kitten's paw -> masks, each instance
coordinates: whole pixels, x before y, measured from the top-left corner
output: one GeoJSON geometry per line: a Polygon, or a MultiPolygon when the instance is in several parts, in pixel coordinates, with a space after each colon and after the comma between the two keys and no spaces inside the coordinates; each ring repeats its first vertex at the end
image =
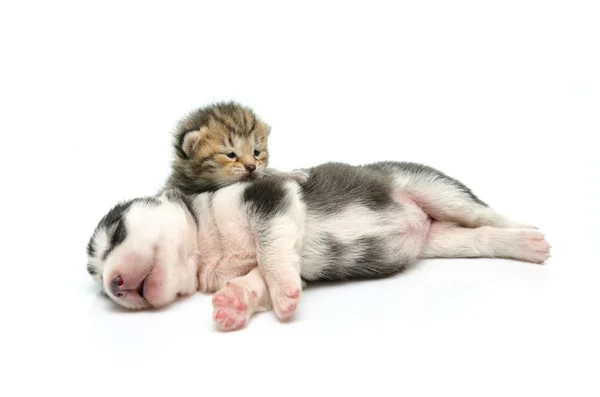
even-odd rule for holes
{"type": "Polygon", "coordinates": [[[292,316],[296,309],[299,301],[301,289],[301,283],[289,282],[284,282],[277,286],[279,287],[271,291],[271,298],[274,310],[279,319],[283,321],[287,320],[292,316]]]}
{"type": "Polygon", "coordinates": [[[251,313],[248,308],[249,304],[248,292],[244,288],[229,282],[224,288],[219,291],[214,295],[212,300],[213,304],[213,318],[221,330],[226,331],[238,330],[244,327],[248,321],[251,313]]]}
{"type": "Polygon", "coordinates": [[[525,260],[533,263],[544,264],[546,260],[550,257],[550,251],[551,247],[545,238],[544,234],[539,231],[530,229],[525,229],[520,231],[517,237],[518,241],[517,245],[519,249],[520,256],[525,260]]]}
{"type": "Polygon", "coordinates": [[[309,180],[310,175],[307,171],[301,170],[295,170],[288,173],[289,177],[293,179],[300,184],[303,184],[309,180]]]}

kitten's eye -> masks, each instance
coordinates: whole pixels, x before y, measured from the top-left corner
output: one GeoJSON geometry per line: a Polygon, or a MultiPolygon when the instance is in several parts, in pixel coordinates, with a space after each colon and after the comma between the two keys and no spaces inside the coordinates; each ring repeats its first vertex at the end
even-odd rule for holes
{"type": "Polygon", "coordinates": [[[257,150],[254,150],[254,156],[259,156],[261,152],[257,150]]]}
{"type": "Polygon", "coordinates": [[[227,154],[227,158],[228,157],[232,159],[236,157],[236,154],[233,152],[231,152],[227,154]]]}

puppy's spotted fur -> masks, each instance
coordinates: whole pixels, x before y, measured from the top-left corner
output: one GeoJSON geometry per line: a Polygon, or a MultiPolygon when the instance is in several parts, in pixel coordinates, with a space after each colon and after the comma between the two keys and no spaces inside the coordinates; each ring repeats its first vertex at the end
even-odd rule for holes
{"type": "Polygon", "coordinates": [[[290,318],[299,304],[303,281],[334,280],[387,277],[421,258],[444,257],[500,257],[542,263],[549,257],[549,247],[542,234],[534,228],[511,221],[493,210],[461,183],[432,168],[412,163],[381,162],[362,166],[329,163],[308,169],[309,179],[304,183],[276,176],[230,185],[215,191],[189,195],[166,191],[154,198],[138,198],[115,206],[99,223],[88,244],[89,263],[88,270],[111,299],[120,305],[133,309],[164,306],[181,296],[198,291],[213,292],[214,319],[222,330],[240,329],[246,325],[254,312],[272,309],[282,321],[290,318]]]}

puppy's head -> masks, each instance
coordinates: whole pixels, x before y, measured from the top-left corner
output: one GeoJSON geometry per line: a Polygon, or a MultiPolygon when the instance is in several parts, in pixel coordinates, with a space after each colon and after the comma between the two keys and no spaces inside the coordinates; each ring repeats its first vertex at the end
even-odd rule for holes
{"type": "Polygon", "coordinates": [[[99,284],[106,295],[119,305],[132,309],[163,306],[175,300],[178,295],[186,295],[194,292],[197,287],[197,265],[195,259],[196,232],[197,224],[191,202],[184,196],[172,190],[156,198],[138,198],[122,202],[114,206],[98,223],[87,245],[88,262],[87,271],[99,284]]]}

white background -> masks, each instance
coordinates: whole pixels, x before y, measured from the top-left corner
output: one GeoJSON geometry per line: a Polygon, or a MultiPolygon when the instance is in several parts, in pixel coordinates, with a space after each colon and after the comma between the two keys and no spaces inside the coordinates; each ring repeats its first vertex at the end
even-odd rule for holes
{"type": "Polygon", "coordinates": [[[54,392],[109,396],[142,395],[341,395],[466,396],[599,395],[598,257],[600,178],[598,134],[600,130],[600,15],[597,1],[421,1],[407,2],[179,2],[123,1],[81,2],[3,1],[0,6],[0,110],[2,178],[1,351],[3,396],[46,395],[54,392]],[[335,160],[357,164],[377,160],[412,160],[432,165],[468,184],[483,200],[510,217],[540,226],[553,246],[553,257],[543,266],[508,260],[428,260],[402,275],[384,280],[307,288],[293,323],[279,324],[272,313],[257,315],[241,333],[217,333],[211,321],[210,297],[198,294],[161,311],[134,313],[119,310],[101,297],[85,270],[85,245],[99,218],[119,199],[155,193],[169,172],[170,133],[178,118],[197,106],[230,98],[251,106],[272,126],[271,165],[284,170],[335,160]]]}

